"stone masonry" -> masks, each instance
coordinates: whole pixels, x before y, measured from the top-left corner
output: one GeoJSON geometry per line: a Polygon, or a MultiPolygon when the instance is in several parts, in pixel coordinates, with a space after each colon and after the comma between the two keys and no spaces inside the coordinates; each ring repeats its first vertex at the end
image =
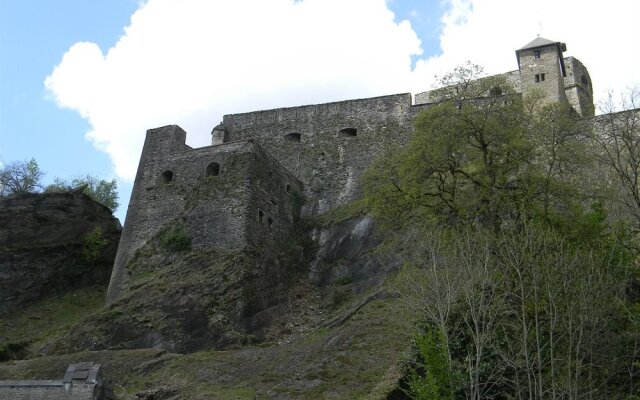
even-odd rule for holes
{"type": "Polygon", "coordinates": [[[70,364],[62,380],[33,380],[11,381],[0,381],[0,400],[111,400],[115,399],[112,390],[102,382],[102,374],[100,364],[88,363],[82,363],[78,364],[70,364]]]}
{"type": "MultiPolygon", "coordinates": [[[[213,247],[236,250],[249,246],[268,247],[286,238],[298,213],[308,216],[318,215],[359,197],[363,194],[360,179],[367,167],[390,147],[404,145],[410,140],[416,115],[438,99],[437,90],[416,94],[414,104],[410,93],[330,103],[227,115],[212,131],[212,146],[194,149],[185,144],[186,133],[176,125],[148,130],[107,295],[107,304],[115,301],[127,288],[127,265],[136,251],[170,224],[184,223],[196,248],[213,247]]],[[[519,69],[502,75],[515,92],[523,95],[532,92],[543,93],[543,102],[568,101],[581,116],[593,116],[592,86],[588,72],[582,63],[573,57],[563,58],[566,44],[539,37],[515,52],[519,69]]]]}

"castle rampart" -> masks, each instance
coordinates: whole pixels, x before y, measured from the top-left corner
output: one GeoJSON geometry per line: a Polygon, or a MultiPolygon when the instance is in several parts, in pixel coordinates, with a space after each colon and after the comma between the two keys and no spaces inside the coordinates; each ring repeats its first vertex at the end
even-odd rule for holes
{"type": "MultiPolygon", "coordinates": [[[[287,235],[300,205],[303,215],[317,215],[362,196],[360,178],[368,166],[388,148],[405,145],[411,138],[415,116],[433,103],[442,100],[437,90],[418,94],[414,105],[409,93],[329,103],[225,115],[222,122],[212,130],[212,146],[193,150],[185,144],[186,133],[177,126],[168,126],[148,131],[106,300],[111,303],[127,285],[127,265],[137,250],[172,223],[182,224],[191,236],[194,248],[214,247],[239,250],[246,246],[269,248],[287,235]]],[[[530,92],[542,94],[542,102],[568,101],[583,116],[594,115],[590,78],[586,69],[576,58],[563,58],[564,43],[537,38],[516,52],[519,69],[500,75],[513,91],[490,88],[480,96],[493,96],[514,92],[518,95],[530,92]]]]}
{"type": "Polygon", "coordinates": [[[177,126],[167,126],[148,131],[115,263],[107,296],[107,302],[113,302],[129,284],[128,264],[132,259],[136,251],[165,230],[181,225],[191,240],[192,248],[217,248],[231,250],[240,250],[248,246],[261,246],[282,239],[292,225],[299,206],[295,196],[302,193],[302,186],[289,172],[284,169],[253,140],[243,140],[194,149],[184,144],[185,132],[177,126]]]}
{"type": "Polygon", "coordinates": [[[102,382],[101,365],[92,363],[82,363],[78,364],[70,364],[62,380],[33,380],[11,381],[0,381],[0,400],[111,400],[115,399],[112,390],[102,382]]]}
{"type": "Polygon", "coordinates": [[[388,146],[394,144],[403,145],[409,140],[415,110],[409,93],[367,99],[363,99],[229,115],[224,116],[223,124],[229,140],[252,139],[258,140],[270,154],[304,183],[306,202],[304,209],[306,215],[320,214],[361,195],[359,180],[365,168],[388,146]]]}

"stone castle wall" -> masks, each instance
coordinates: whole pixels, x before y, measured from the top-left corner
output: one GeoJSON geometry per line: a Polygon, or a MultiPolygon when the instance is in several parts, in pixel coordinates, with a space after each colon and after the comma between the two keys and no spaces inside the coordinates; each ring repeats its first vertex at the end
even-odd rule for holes
{"type": "Polygon", "coordinates": [[[192,248],[218,248],[236,250],[262,242],[267,238],[282,236],[292,224],[295,194],[301,192],[301,185],[291,174],[284,170],[253,141],[237,141],[215,146],[192,149],[184,144],[186,133],[177,126],[168,126],[148,131],[115,263],[107,295],[107,303],[113,302],[128,285],[127,265],[138,250],[156,236],[177,225],[183,225],[191,240],[192,248]]]}
{"type": "Polygon", "coordinates": [[[103,384],[100,364],[88,363],[82,363],[78,364],[70,364],[62,380],[32,380],[10,381],[0,381],[0,400],[111,400],[115,399],[111,388],[103,384]]]}
{"type": "Polygon", "coordinates": [[[254,139],[260,142],[266,151],[270,154],[299,180],[304,183],[305,204],[304,215],[316,215],[361,196],[360,177],[366,167],[390,145],[404,145],[409,139],[412,131],[414,115],[421,107],[413,107],[410,93],[388,96],[254,112],[228,115],[224,116],[223,123],[228,140],[254,139]]]}
{"type": "MultiPolygon", "coordinates": [[[[107,301],[111,302],[126,285],[126,265],[137,250],[174,220],[184,224],[192,237],[195,249],[209,246],[240,250],[244,246],[257,246],[268,249],[286,237],[301,206],[303,216],[318,215],[362,196],[361,176],[370,164],[389,148],[405,145],[411,139],[415,115],[440,99],[436,90],[418,94],[414,105],[410,93],[227,115],[212,133],[212,146],[194,150],[185,144],[186,133],[176,125],[150,130],[147,134],[108,293],[107,301]],[[215,176],[206,176],[214,162],[215,176]]],[[[533,45],[516,51],[520,69],[500,75],[518,94],[534,88],[544,93],[548,102],[570,99],[578,111],[587,109],[591,86],[576,82],[576,76],[589,76],[579,60],[570,57],[567,62],[571,74],[564,78],[562,52],[567,48],[561,43],[538,38],[533,45]]],[[[485,96],[496,95],[491,87],[485,96]]]]}

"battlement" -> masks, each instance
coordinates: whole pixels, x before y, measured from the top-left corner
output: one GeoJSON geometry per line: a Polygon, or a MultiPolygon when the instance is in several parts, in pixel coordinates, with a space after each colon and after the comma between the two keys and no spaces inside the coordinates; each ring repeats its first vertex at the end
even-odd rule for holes
{"type": "MultiPolygon", "coordinates": [[[[176,124],[149,130],[145,141],[107,297],[108,302],[114,301],[127,286],[127,264],[137,250],[171,224],[182,223],[190,235],[195,249],[213,247],[236,250],[249,246],[264,248],[285,238],[297,213],[308,216],[318,215],[362,196],[361,176],[368,166],[388,148],[407,144],[413,133],[413,124],[417,114],[442,98],[445,88],[417,94],[414,105],[410,93],[225,115],[212,132],[212,146],[194,149],[185,144],[186,133],[176,124]]],[[[583,64],[573,57],[563,58],[564,43],[537,38],[516,52],[518,69],[497,76],[511,89],[490,87],[479,96],[492,96],[513,93],[518,96],[532,91],[543,95],[543,102],[567,101],[583,116],[594,115],[590,76],[583,64]]]]}
{"type": "Polygon", "coordinates": [[[230,250],[239,250],[253,246],[263,246],[282,239],[286,235],[299,211],[299,203],[295,197],[302,194],[302,185],[291,173],[284,168],[254,140],[240,140],[194,149],[184,144],[185,132],[176,125],[153,129],[148,131],[129,206],[107,295],[107,301],[112,303],[129,284],[127,266],[135,252],[163,231],[177,225],[182,225],[194,249],[216,248],[230,250]]]}
{"type": "Polygon", "coordinates": [[[62,380],[32,380],[10,381],[0,381],[0,400],[111,400],[115,398],[111,389],[102,383],[102,373],[100,364],[88,363],[70,364],[62,380]]]}

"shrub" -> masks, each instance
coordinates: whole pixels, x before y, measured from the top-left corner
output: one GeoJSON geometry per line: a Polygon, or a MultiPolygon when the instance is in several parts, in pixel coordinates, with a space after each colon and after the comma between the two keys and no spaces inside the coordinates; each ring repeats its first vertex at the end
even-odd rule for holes
{"type": "Polygon", "coordinates": [[[83,242],[82,256],[85,261],[92,264],[101,258],[103,252],[107,245],[108,245],[109,241],[103,237],[103,234],[100,228],[96,227],[95,229],[84,237],[83,242]]]}
{"type": "Polygon", "coordinates": [[[175,226],[168,230],[161,236],[160,241],[161,246],[167,250],[174,252],[178,252],[183,251],[190,249],[191,245],[191,238],[186,232],[183,225],[181,224],[175,226]]]}

